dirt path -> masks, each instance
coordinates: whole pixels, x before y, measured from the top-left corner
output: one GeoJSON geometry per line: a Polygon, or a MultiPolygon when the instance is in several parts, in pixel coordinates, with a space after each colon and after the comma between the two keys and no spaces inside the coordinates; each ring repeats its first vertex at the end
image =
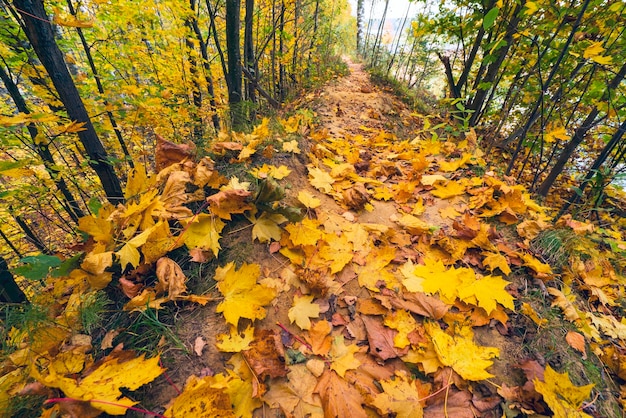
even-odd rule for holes
{"type": "MultiPolygon", "coordinates": [[[[307,214],[302,221],[282,224],[282,238],[270,244],[250,243],[249,224],[226,231],[222,244],[228,260],[259,265],[258,292],[276,293],[270,305],[257,307],[266,317],[253,321],[240,321],[238,330],[230,329],[213,307],[195,310],[181,322],[180,337],[191,348],[200,336],[206,344],[199,354],[175,362],[170,374],[182,386],[185,377],[229,373],[227,380],[238,387],[236,415],[313,417],[334,416],[452,416],[456,417],[501,416],[505,408],[523,408],[544,413],[548,411],[540,396],[526,395],[520,387],[532,379],[531,371],[542,367],[536,361],[524,363],[528,318],[515,315],[513,302],[531,278],[510,278],[502,272],[512,263],[523,266],[511,227],[508,240],[499,230],[522,219],[538,223],[542,211],[515,188],[487,173],[471,132],[463,142],[453,138],[443,142],[437,117],[412,113],[400,100],[373,85],[359,64],[349,63],[351,74],[327,85],[313,104],[318,121],[301,144],[307,155],[267,162],[289,167],[287,201],[298,202],[307,214]],[[230,333],[232,338],[242,340],[246,326],[254,326],[254,341],[228,353],[218,350],[216,344],[230,333]],[[512,391],[505,401],[497,391],[505,385],[512,391]]],[[[162,384],[162,400],[174,398],[173,388],[162,384]]]]}

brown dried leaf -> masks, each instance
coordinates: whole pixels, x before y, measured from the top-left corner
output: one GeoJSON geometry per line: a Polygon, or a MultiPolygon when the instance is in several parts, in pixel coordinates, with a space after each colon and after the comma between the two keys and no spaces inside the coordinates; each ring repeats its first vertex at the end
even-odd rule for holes
{"type": "Polygon", "coordinates": [[[362,318],[366,328],[368,339],[371,354],[376,357],[385,360],[402,356],[407,353],[409,348],[408,346],[400,349],[394,346],[394,338],[398,331],[393,330],[384,326],[381,318],[371,316],[363,315],[362,318]]]}
{"type": "Polygon", "coordinates": [[[318,393],[321,397],[325,417],[339,417],[366,418],[367,415],[362,405],[363,399],[360,393],[353,387],[331,370],[327,370],[320,378],[315,388],[314,393],[318,393]]]}
{"type": "Polygon", "coordinates": [[[250,345],[249,349],[242,352],[247,363],[257,377],[263,380],[268,376],[273,377],[282,377],[287,375],[287,369],[285,366],[285,356],[280,338],[273,330],[255,330],[255,339],[250,345]]]}
{"type": "Polygon", "coordinates": [[[251,192],[240,189],[229,189],[227,190],[223,190],[215,194],[210,196],[206,199],[210,206],[211,212],[223,219],[231,220],[231,214],[242,213],[253,208],[253,206],[245,201],[251,194],[251,192]]]}
{"type": "Polygon", "coordinates": [[[100,349],[104,350],[113,347],[113,343],[112,345],[113,340],[116,336],[120,334],[120,330],[109,330],[105,335],[102,340],[100,349]]]}
{"type": "Polygon", "coordinates": [[[156,134],[157,142],[155,159],[157,171],[159,171],[173,164],[178,163],[186,159],[191,159],[195,156],[196,150],[195,146],[191,143],[185,144],[176,144],[166,140],[158,134],[156,134]]]}
{"type": "Polygon", "coordinates": [[[173,260],[167,257],[161,257],[156,264],[156,275],[158,279],[158,283],[155,287],[156,294],[159,295],[167,292],[169,300],[175,300],[178,296],[182,296],[187,290],[185,283],[186,282],[186,278],[180,266],[173,260]]]}

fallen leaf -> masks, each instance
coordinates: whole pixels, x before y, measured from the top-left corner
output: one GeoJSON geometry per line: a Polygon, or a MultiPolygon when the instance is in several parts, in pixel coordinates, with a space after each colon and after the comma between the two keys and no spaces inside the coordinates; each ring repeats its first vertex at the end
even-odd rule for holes
{"type": "Polygon", "coordinates": [[[422,397],[418,389],[419,384],[417,380],[413,380],[405,373],[399,373],[397,372],[393,379],[379,381],[382,388],[383,392],[376,395],[373,404],[381,414],[388,416],[392,414],[397,418],[419,418],[423,417],[422,403],[422,397]]]}
{"type": "Polygon", "coordinates": [[[218,342],[216,342],[216,346],[220,351],[229,352],[239,352],[247,349],[253,340],[254,336],[254,327],[248,326],[243,332],[238,332],[236,327],[231,326],[230,334],[221,334],[217,335],[218,342]]]}
{"type": "Polygon", "coordinates": [[[286,376],[287,372],[285,365],[285,354],[283,350],[283,346],[280,341],[280,337],[272,330],[255,330],[254,338],[247,349],[241,353],[245,359],[248,366],[254,373],[255,377],[263,380],[267,377],[273,378],[286,376]]]}
{"type": "Polygon", "coordinates": [[[213,387],[214,380],[213,376],[209,376],[200,378],[193,375],[188,378],[182,393],[173,399],[172,405],[165,411],[164,415],[170,417],[186,417],[209,418],[217,417],[224,418],[235,418],[236,416],[233,410],[230,397],[226,392],[224,387],[213,387]]]}
{"type": "Polygon", "coordinates": [[[477,381],[487,379],[494,376],[485,370],[494,363],[491,359],[499,355],[499,349],[495,347],[484,347],[476,345],[473,341],[473,334],[470,327],[466,326],[458,326],[454,328],[455,333],[451,335],[442,330],[438,324],[433,322],[425,322],[425,326],[427,333],[431,336],[436,351],[441,363],[452,368],[457,373],[465,380],[477,381]]]}
{"type": "Polygon", "coordinates": [[[556,417],[590,417],[592,416],[581,411],[582,402],[589,398],[593,384],[578,387],[573,385],[570,380],[567,372],[560,374],[547,365],[544,374],[544,380],[543,382],[536,378],[533,381],[536,390],[543,395],[544,400],[548,405],[556,417]]]}
{"type": "Polygon", "coordinates": [[[327,370],[320,378],[314,390],[321,397],[324,414],[325,417],[338,417],[367,418],[367,415],[362,405],[364,401],[360,393],[332,370],[327,370]]]}
{"type": "Polygon", "coordinates": [[[215,278],[218,289],[224,296],[224,300],[217,306],[216,311],[219,313],[224,313],[225,320],[236,327],[240,318],[245,318],[253,320],[258,319],[263,319],[267,313],[263,307],[273,300],[276,295],[276,290],[257,284],[257,280],[260,275],[260,267],[255,264],[248,264],[244,263],[237,271],[234,262],[230,262],[225,266],[216,268],[215,278]]]}
{"type": "Polygon", "coordinates": [[[206,344],[205,340],[200,336],[199,336],[195,339],[194,343],[193,350],[197,356],[202,356],[202,352],[206,344]]]}
{"type": "Polygon", "coordinates": [[[295,323],[301,329],[306,330],[310,329],[311,325],[310,318],[317,318],[320,313],[320,306],[316,303],[312,303],[314,296],[310,295],[300,297],[296,295],[294,298],[293,306],[289,309],[288,314],[291,323],[295,323]]]}
{"type": "Polygon", "coordinates": [[[386,360],[402,356],[408,352],[408,347],[401,348],[395,347],[394,340],[398,332],[384,326],[381,318],[366,315],[362,315],[362,320],[365,325],[370,349],[370,354],[383,360],[386,360]]]}

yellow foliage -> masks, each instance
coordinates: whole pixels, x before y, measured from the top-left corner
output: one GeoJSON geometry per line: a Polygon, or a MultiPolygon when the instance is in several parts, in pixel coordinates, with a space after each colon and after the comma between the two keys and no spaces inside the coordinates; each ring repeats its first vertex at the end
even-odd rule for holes
{"type": "Polygon", "coordinates": [[[254,264],[243,264],[239,270],[236,270],[235,264],[232,262],[223,267],[217,267],[214,279],[218,282],[217,287],[224,297],[224,300],[217,306],[216,311],[223,314],[227,322],[236,327],[240,318],[245,318],[253,320],[258,319],[263,319],[266,313],[263,307],[273,300],[276,295],[276,290],[257,284],[257,280],[260,275],[260,269],[258,265],[254,264]]]}

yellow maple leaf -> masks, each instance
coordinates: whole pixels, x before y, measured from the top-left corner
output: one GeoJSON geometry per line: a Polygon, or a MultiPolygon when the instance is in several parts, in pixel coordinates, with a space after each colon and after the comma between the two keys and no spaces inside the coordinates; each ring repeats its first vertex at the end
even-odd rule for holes
{"type": "Polygon", "coordinates": [[[263,396],[263,400],[272,407],[280,407],[286,416],[295,417],[302,417],[319,418],[323,417],[323,412],[320,397],[313,394],[318,379],[308,370],[306,365],[302,364],[289,365],[288,381],[282,380],[272,384],[269,391],[263,396]]]}
{"type": "Polygon", "coordinates": [[[389,416],[393,415],[397,418],[419,418],[423,417],[423,411],[421,403],[423,396],[419,393],[417,381],[410,378],[406,372],[397,371],[395,375],[391,379],[379,381],[381,387],[383,392],[375,395],[373,404],[383,416],[389,416]]]}
{"type": "Polygon", "coordinates": [[[333,191],[332,185],[336,180],[328,173],[316,167],[309,166],[308,170],[310,179],[309,180],[312,185],[319,190],[327,194],[333,191]]]}
{"type": "Polygon", "coordinates": [[[365,266],[355,266],[358,276],[358,281],[360,286],[365,287],[374,292],[380,292],[379,286],[382,284],[389,288],[393,288],[396,281],[395,276],[389,271],[387,266],[395,257],[396,251],[394,247],[388,246],[373,249],[368,255],[365,266]]]}
{"type": "Polygon", "coordinates": [[[437,323],[428,321],[424,324],[427,332],[431,337],[437,354],[441,363],[452,368],[457,373],[465,380],[476,381],[487,379],[494,376],[485,370],[494,363],[491,359],[499,355],[499,349],[495,347],[485,347],[476,345],[473,340],[473,333],[470,326],[466,325],[461,325],[449,328],[455,332],[451,335],[442,330],[437,323]]]}
{"type": "Polygon", "coordinates": [[[298,200],[306,207],[310,209],[314,209],[320,206],[321,206],[321,201],[309,192],[305,190],[301,190],[298,194],[298,200]]]}
{"type": "Polygon", "coordinates": [[[353,259],[354,253],[352,244],[345,235],[336,236],[335,234],[324,234],[324,245],[320,248],[319,253],[320,257],[329,262],[330,270],[331,274],[334,274],[340,271],[353,259]]]}
{"type": "Polygon", "coordinates": [[[279,224],[287,222],[287,218],[280,214],[271,214],[264,212],[259,218],[253,219],[252,237],[259,240],[259,242],[279,241],[282,234],[279,224]]]}
{"type": "Polygon", "coordinates": [[[524,265],[530,268],[534,271],[538,273],[545,274],[552,274],[552,271],[550,265],[543,263],[529,253],[519,253],[520,258],[524,261],[524,265]]]}
{"type": "Polygon", "coordinates": [[[583,58],[588,59],[597,56],[601,54],[605,51],[605,48],[601,45],[603,45],[603,41],[599,41],[591,44],[583,51],[583,58]]]}
{"type": "Polygon", "coordinates": [[[452,197],[461,195],[465,193],[466,186],[464,183],[455,181],[448,181],[445,185],[437,184],[434,186],[435,190],[431,191],[431,194],[442,199],[447,199],[452,197]]]}
{"type": "Polygon", "coordinates": [[[431,231],[431,226],[425,222],[410,214],[404,214],[397,222],[402,226],[409,232],[414,235],[420,235],[431,231]]]}
{"type": "Polygon", "coordinates": [[[475,280],[459,288],[458,293],[459,298],[466,302],[471,303],[484,309],[489,316],[497,307],[497,302],[509,309],[514,310],[514,298],[504,288],[510,283],[497,276],[487,276],[475,280]]]}
{"type": "Polygon", "coordinates": [[[443,218],[454,219],[460,216],[462,214],[457,211],[455,207],[451,205],[439,209],[440,216],[443,218]]]}
{"type": "Polygon", "coordinates": [[[520,312],[525,315],[529,317],[535,324],[541,327],[549,322],[546,318],[540,318],[539,316],[532,306],[525,302],[521,304],[520,311],[520,312]]]}
{"type": "Polygon", "coordinates": [[[448,162],[446,161],[441,161],[439,164],[440,170],[446,172],[453,172],[466,165],[474,156],[470,153],[463,153],[460,159],[456,160],[452,160],[448,162]]]}
{"type": "MultiPolygon", "coordinates": [[[[258,379],[252,373],[247,365],[241,359],[243,366],[237,368],[237,373],[227,369],[227,374],[220,374],[213,377],[213,382],[210,387],[222,389],[229,395],[235,416],[243,418],[252,418],[254,410],[262,405],[261,400],[253,396],[253,379],[258,379]]],[[[230,364],[235,359],[240,359],[242,354],[237,354],[231,358],[230,364]]]]}
{"type": "Polygon", "coordinates": [[[103,250],[102,246],[97,245],[92,251],[87,254],[81,264],[81,268],[86,271],[94,275],[102,274],[106,268],[111,267],[113,263],[113,251],[107,251],[99,252],[103,250]]]}
{"type": "Polygon", "coordinates": [[[569,136],[565,128],[566,127],[557,127],[544,135],[544,141],[549,144],[555,142],[556,139],[564,141],[569,139],[569,136]]]}
{"type": "Polygon", "coordinates": [[[212,251],[215,256],[217,256],[221,247],[219,241],[221,237],[220,234],[226,224],[218,218],[209,214],[201,213],[195,218],[194,222],[187,224],[184,233],[184,243],[189,249],[198,248],[212,251]]]}
{"type": "Polygon", "coordinates": [[[502,254],[493,252],[484,251],[482,253],[485,257],[482,262],[489,268],[489,270],[493,272],[498,267],[504,274],[508,276],[511,272],[510,267],[506,259],[502,254]]]}
{"type": "Polygon", "coordinates": [[[293,141],[285,142],[282,145],[282,150],[286,152],[290,152],[295,154],[299,154],[302,152],[301,151],[298,145],[298,141],[296,140],[291,140],[293,141]]]}
{"type": "Polygon", "coordinates": [[[465,268],[455,269],[447,269],[441,261],[437,261],[427,257],[424,261],[425,265],[419,265],[415,266],[412,272],[413,278],[409,280],[404,280],[403,283],[409,292],[411,289],[406,285],[411,286],[416,282],[416,278],[422,278],[421,287],[423,292],[431,294],[439,293],[441,300],[446,303],[453,303],[458,295],[458,289],[463,282],[463,275],[472,274],[473,270],[465,268]]]}
{"type": "Polygon", "coordinates": [[[91,406],[112,415],[123,415],[127,412],[127,408],[138,403],[124,396],[119,389],[123,387],[134,391],[143,385],[152,381],[164,371],[159,365],[159,356],[145,360],[145,355],[137,356],[135,352],[125,351],[118,351],[112,353],[100,361],[97,367],[79,380],[54,373],[53,369],[48,370],[52,373],[39,380],[47,386],[60,389],[68,397],[87,402],[92,401],[91,406]]]}
{"type": "Polygon", "coordinates": [[[344,338],[342,335],[334,337],[329,354],[332,361],[331,365],[331,369],[335,371],[339,376],[344,377],[347,371],[353,369],[357,369],[362,363],[353,355],[361,350],[356,344],[345,345],[344,338]]]}
{"type": "Polygon", "coordinates": [[[266,178],[270,176],[275,179],[278,180],[282,179],[288,176],[292,172],[289,168],[283,165],[278,167],[271,165],[264,164],[262,167],[257,167],[249,171],[254,177],[259,179],[266,178]]]}
{"type": "Polygon", "coordinates": [[[393,199],[394,195],[392,191],[386,186],[385,185],[381,185],[374,188],[373,191],[374,192],[372,195],[374,199],[387,201],[393,199]]]}
{"type": "Polygon", "coordinates": [[[94,24],[94,20],[79,20],[76,16],[72,16],[62,17],[59,9],[55,7],[54,10],[53,22],[58,25],[63,26],[69,27],[84,28],[91,28],[94,24]]]}
{"type": "Polygon", "coordinates": [[[411,314],[411,313],[403,309],[399,309],[394,311],[389,311],[384,317],[384,325],[399,332],[394,337],[394,346],[401,349],[411,344],[408,338],[408,334],[416,330],[418,324],[411,314]]]}
{"type": "Polygon", "coordinates": [[[237,328],[233,326],[230,327],[230,334],[221,334],[217,335],[217,340],[216,345],[219,350],[225,352],[240,352],[247,349],[254,338],[254,328],[249,324],[243,332],[238,332],[237,328]]]}
{"type": "Polygon", "coordinates": [[[113,224],[109,221],[105,219],[91,215],[87,215],[79,219],[79,230],[80,230],[90,235],[98,242],[102,242],[106,244],[110,243],[113,239],[112,232],[113,234],[113,224]]]}
{"type": "Polygon", "coordinates": [[[304,246],[309,245],[316,245],[318,240],[322,238],[323,232],[318,229],[319,223],[317,220],[309,219],[307,218],[298,223],[289,224],[285,228],[289,234],[290,239],[294,245],[300,245],[304,246]]]}
{"type": "Polygon", "coordinates": [[[276,295],[276,290],[257,284],[257,280],[260,275],[260,267],[256,264],[248,264],[244,263],[238,271],[233,261],[225,266],[216,268],[215,279],[218,282],[217,287],[224,297],[224,300],[217,306],[216,311],[223,314],[228,323],[237,326],[239,319],[243,317],[252,320],[265,318],[266,313],[263,307],[273,300],[276,295]]]}
{"type": "Polygon", "coordinates": [[[169,223],[161,219],[154,227],[146,242],[142,247],[142,251],[144,258],[144,263],[151,264],[169,252],[183,245],[183,241],[175,237],[173,237],[169,228],[169,223]]]}
{"type": "Polygon", "coordinates": [[[211,386],[214,380],[213,376],[209,376],[200,378],[193,375],[188,378],[183,391],[173,401],[171,405],[165,412],[165,416],[172,417],[185,417],[208,418],[218,417],[223,418],[234,418],[236,417],[231,404],[231,400],[224,387],[220,387],[216,388],[211,386]]]}
{"type": "Polygon", "coordinates": [[[294,298],[293,306],[289,309],[288,314],[291,323],[295,323],[300,329],[307,330],[311,329],[311,323],[309,318],[315,318],[319,317],[320,307],[318,303],[312,303],[314,296],[312,295],[307,295],[300,297],[296,295],[294,298]]]}
{"type": "Polygon", "coordinates": [[[536,378],[533,381],[536,391],[543,395],[543,398],[553,412],[554,417],[591,418],[591,415],[582,412],[582,404],[590,395],[594,384],[587,385],[578,387],[573,385],[569,378],[568,372],[561,374],[555,371],[547,364],[544,374],[544,380],[543,382],[536,378]]]}

